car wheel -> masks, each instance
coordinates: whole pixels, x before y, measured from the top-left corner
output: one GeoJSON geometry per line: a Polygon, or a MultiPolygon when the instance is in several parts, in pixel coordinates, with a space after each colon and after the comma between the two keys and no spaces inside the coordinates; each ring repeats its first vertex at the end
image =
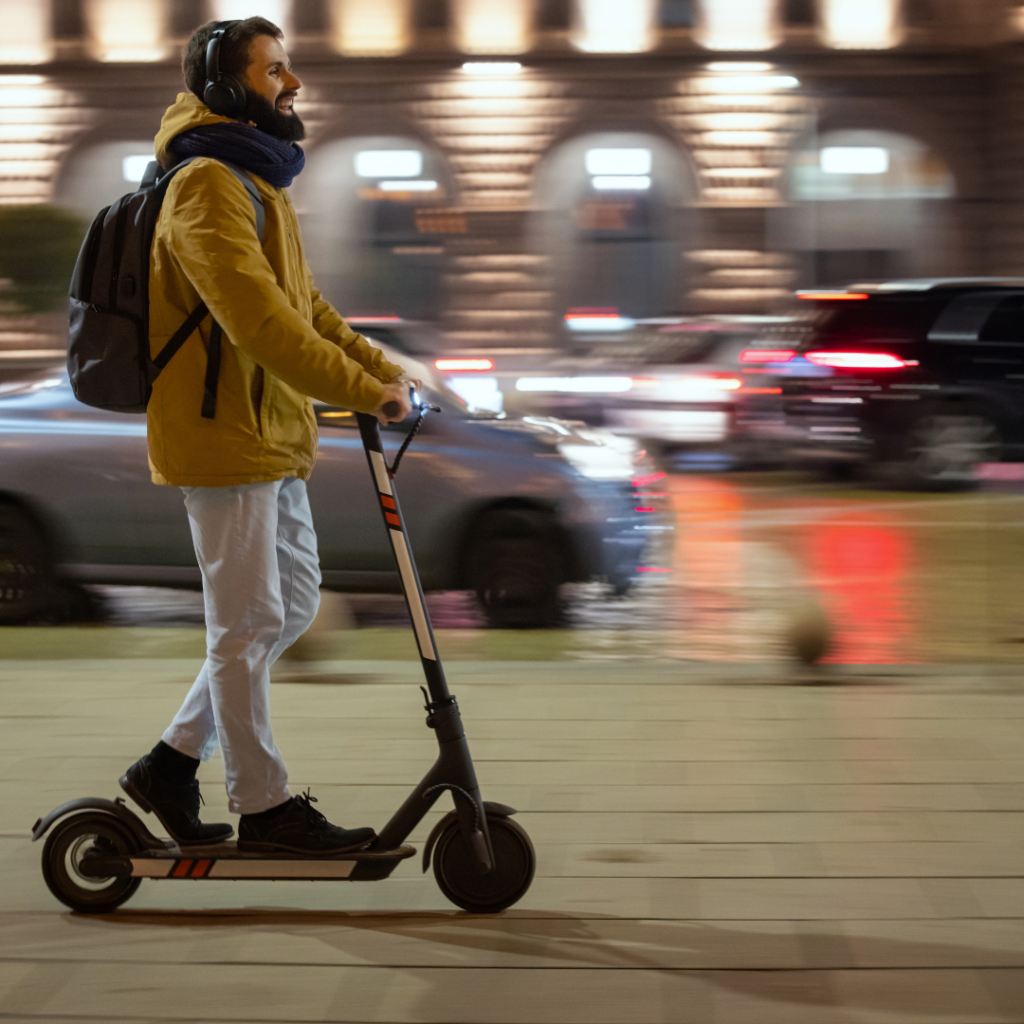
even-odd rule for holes
{"type": "Polygon", "coordinates": [[[494,628],[546,628],[559,624],[562,618],[561,585],[565,580],[563,557],[554,537],[550,516],[527,510],[511,510],[489,516],[478,531],[470,556],[469,573],[470,586],[475,592],[490,626],[494,628]]]}
{"type": "Polygon", "coordinates": [[[975,469],[982,463],[1001,461],[1002,443],[998,428],[986,415],[973,410],[937,412],[920,417],[912,423],[902,442],[900,456],[889,468],[882,478],[899,486],[920,490],[950,490],[967,489],[975,486],[975,469]]]}
{"type": "Polygon", "coordinates": [[[35,617],[46,607],[51,595],[53,582],[52,564],[47,540],[42,530],[24,510],[12,504],[0,504],[0,624],[7,625],[22,623],[35,617]]]}

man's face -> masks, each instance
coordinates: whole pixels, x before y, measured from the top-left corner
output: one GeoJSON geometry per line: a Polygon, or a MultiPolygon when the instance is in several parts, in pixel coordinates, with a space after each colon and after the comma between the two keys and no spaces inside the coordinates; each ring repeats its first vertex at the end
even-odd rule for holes
{"type": "Polygon", "coordinates": [[[242,119],[253,122],[259,129],[285,141],[300,141],[305,135],[304,126],[294,110],[294,99],[302,82],[292,73],[290,62],[281,42],[271,36],[259,35],[251,41],[249,53],[250,62],[243,79],[246,92],[246,106],[242,119]]]}

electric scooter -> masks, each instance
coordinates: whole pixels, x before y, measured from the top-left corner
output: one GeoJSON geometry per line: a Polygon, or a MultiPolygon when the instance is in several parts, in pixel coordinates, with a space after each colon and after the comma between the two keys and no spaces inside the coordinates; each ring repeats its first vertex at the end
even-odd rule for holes
{"type": "MultiPolygon", "coordinates": [[[[422,868],[425,873],[432,861],[435,878],[444,895],[461,909],[475,913],[496,913],[514,904],[527,892],[535,873],[535,853],[527,832],[512,819],[513,807],[482,800],[455,696],[449,693],[394,484],[398,464],[431,407],[413,398],[420,414],[390,468],[387,464],[375,416],[356,414],[360,433],[418,646],[427,687],[424,693],[427,726],[435,732],[439,747],[439,758],[370,845],[359,850],[333,856],[302,856],[284,852],[252,853],[239,850],[236,841],[181,848],[175,841],[156,838],[122,799],[83,798],[64,803],[36,822],[31,838],[38,841],[56,824],[43,849],[42,870],[47,885],[56,898],[79,913],[108,913],[127,901],[145,880],[327,880],[372,881],[387,878],[401,862],[417,852],[404,842],[445,790],[453,795],[454,807],[433,827],[423,851],[422,868]]],[[[387,403],[384,414],[396,415],[398,403],[387,403]]]]}

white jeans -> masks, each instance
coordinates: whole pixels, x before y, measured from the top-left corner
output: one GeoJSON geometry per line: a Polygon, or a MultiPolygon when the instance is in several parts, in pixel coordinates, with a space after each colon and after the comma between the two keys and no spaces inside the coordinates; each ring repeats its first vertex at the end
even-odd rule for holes
{"type": "Polygon", "coordinates": [[[183,488],[196,555],[202,573],[207,635],[207,658],[182,707],[162,737],[164,742],[188,756],[209,760],[219,743],[223,754],[230,811],[239,814],[258,813],[285,802],[290,796],[285,764],[273,740],[270,719],[270,667],[309,626],[317,613],[321,577],[315,536],[304,482],[294,477],[278,481],[228,487],[183,488]]]}

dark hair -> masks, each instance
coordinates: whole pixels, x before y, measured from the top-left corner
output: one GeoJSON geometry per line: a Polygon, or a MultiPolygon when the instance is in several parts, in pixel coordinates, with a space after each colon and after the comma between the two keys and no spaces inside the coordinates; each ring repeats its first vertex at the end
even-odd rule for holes
{"type": "MultiPolygon", "coordinates": [[[[282,30],[266,18],[255,16],[234,23],[228,29],[222,41],[219,56],[219,67],[222,72],[242,79],[249,64],[250,43],[258,36],[265,35],[279,40],[283,38],[282,30]]],[[[184,48],[182,59],[182,68],[186,85],[191,92],[202,99],[206,82],[206,50],[211,35],[221,23],[214,21],[199,27],[193,34],[184,48]]]]}

